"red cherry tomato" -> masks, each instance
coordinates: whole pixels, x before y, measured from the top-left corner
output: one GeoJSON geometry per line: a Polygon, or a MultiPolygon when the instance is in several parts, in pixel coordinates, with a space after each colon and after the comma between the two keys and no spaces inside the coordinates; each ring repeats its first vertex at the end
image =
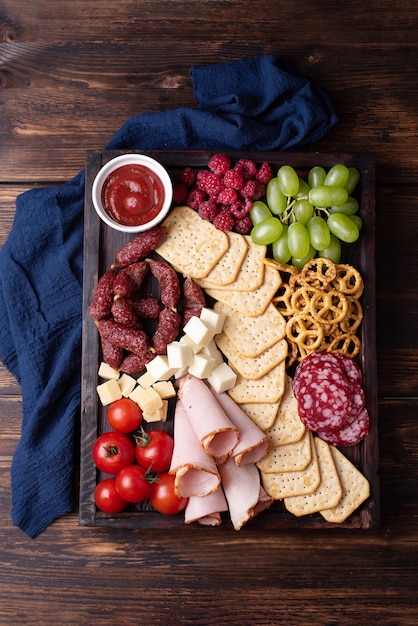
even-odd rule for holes
{"type": "Polygon", "coordinates": [[[130,465],[123,468],[118,474],[116,478],[116,489],[119,495],[125,500],[131,503],[139,503],[146,499],[150,496],[152,489],[152,475],[149,475],[146,469],[138,465],[130,465]]]}
{"type": "Polygon", "coordinates": [[[152,486],[152,490],[149,499],[152,506],[156,511],[166,515],[173,515],[178,513],[184,509],[188,502],[188,498],[177,496],[174,491],[174,484],[175,476],[168,473],[161,473],[156,481],[152,486]]]}
{"type": "Polygon", "coordinates": [[[156,473],[167,471],[170,467],[174,446],[174,441],[172,436],[167,432],[159,430],[152,430],[145,432],[142,428],[141,435],[136,437],[135,455],[138,463],[142,466],[156,473]]]}
{"type": "Polygon", "coordinates": [[[116,489],[116,478],[107,478],[100,482],[96,487],[94,493],[94,499],[97,507],[107,513],[116,513],[122,511],[127,505],[127,501],[120,496],[116,489]]]}
{"type": "Polygon", "coordinates": [[[107,418],[110,425],[115,431],[126,433],[130,433],[138,429],[142,421],[143,414],[141,409],[138,404],[129,398],[122,398],[115,401],[110,404],[107,411],[107,418]]]}
{"type": "Polygon", "coordinates": [[[124,466],[133,464],[135,457],[135,447],[132,441],[125,434],[116,432],[108,432],[99,436],[96,440],[93,446],[93,459],[96,466],[102,471],[108,474],[116,475],[124,466]]]}

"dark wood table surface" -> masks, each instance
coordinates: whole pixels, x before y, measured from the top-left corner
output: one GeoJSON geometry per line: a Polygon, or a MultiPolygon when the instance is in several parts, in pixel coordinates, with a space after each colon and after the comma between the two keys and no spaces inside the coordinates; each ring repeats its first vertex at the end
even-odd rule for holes
{"type": "Polygon", "coordinates": [[[34,540],[11,524],[10,466],[21,428],[21,395],[19,386],[2,366],[0,375],[0,624],[103,624],[186,624],[287,625],[312,624],[364,625],[373,622],[396,626],[417,623],[418,547],[418,283],[417,243],[418,223],[418,46],[417,42],[418,4],[401,0],[339,3],[328,0],[306,2],[259,0],[248,2],[212,0],[137,0],[31,1],[1,0],[0,11],[0,245],[12,227],[16,196],[28,188],[65,182],[84,167],[86,150],[101,150],[124,121],[137,113],[195,105],[189,71],[192,64],[207,64],[267,53],[283,54],[330,96],[341,121],[311,149],[316,151],[372,154],[376,160],[377,349],[379,428],[381,497],[381,526],[374,530],[255,530],[249,525],[237,533],[207,529],[189,534],[160,530],[134,530],[80,527],[77,511],[56,521],[34,540]]]}

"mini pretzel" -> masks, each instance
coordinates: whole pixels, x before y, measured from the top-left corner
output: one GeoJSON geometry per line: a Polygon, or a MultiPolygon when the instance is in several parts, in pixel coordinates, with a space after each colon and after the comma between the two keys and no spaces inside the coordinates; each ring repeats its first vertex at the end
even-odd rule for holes
{"type": "Polygon", "coordinates": [[[304,266],[300,274],[300,279],[303,284],[319,288],[325,288],[336,276],[336,265],[331,261],[324,258],[315,258],[304,266]]]}
{"type": "Polygon", "coordinates": [[[345,318],[348,308],[348,303],[345,295],[335,290],[324,292],[319,291],[313,294],[310,303],[310,313],[315,319],[321,323],[336,324],[345,318]]]}
{"type": "Polygon", "coordinates": [[[343,354],[351,359],[357,356],[360,350],[361,343],[359,339],[355,334],[351,333],[344,333],[336,337],[329,345],[327,350],[330,352],[343,354]]]}
{"type": "Polygon", "coordinates": [[[345,294],[358,298],[362,295],[364,287],[363,279],[358,271],[350,265],[342,264],[338,264],[336,267],[336,275],[330,284],[331,288],[336,289],[345,294]]]}
{"type": "Polygon", "coordinates": [[[302,314],[298,314],[289,319],[286,325],[286,334],[289,340],[296,343],[300,351],[312,351],[317,349],[321,345],[323,338],[323,331],[321,325],[317,320],[313,319],[311,315],[302,314]]]}
{"type": "Polygon", "coordinates": [[[345,333],[351,332],[351,333],[355,332],[360,325],[362,321],[363,317],[363,312],[362,307],[358,299],[354,297],[350,296],[346,296],[348,304],[348,308],[347,313],[344,319],[340,321],[340,326],[341,330],[345,333]]]}
{"type": "Polygon", "coordinates": [[[274,304],[283,316],[289,316],[293,314],[293,309],[290,301],[291,295],[291,291],[290,286],[286,283],[282,283],[275,295],[272,299],[273,304],[274,304]]]}
{"type": "Polygon", "coordinates": [[[315,288],[311,287],[300,287],[295,290],[291,296],[290,303],[294,313],[296,314],[309,313],[312,299],[315,295],[321,295],[322,292],[315,288]]]}

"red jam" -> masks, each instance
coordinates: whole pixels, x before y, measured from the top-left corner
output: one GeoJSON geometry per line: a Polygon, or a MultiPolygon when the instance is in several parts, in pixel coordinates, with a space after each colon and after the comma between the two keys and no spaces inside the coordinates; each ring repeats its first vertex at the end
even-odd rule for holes
{"type": "Polygon", "coordinates": [[[102,204],[107,213],[118,223],[129,226],[136,226],[148,223],[156,217],[163,206],[165,195],[163,183],[159,177],[150,169],[144,165],[131,164],[118,167],[105,180],[102,190],[102,204]]]}

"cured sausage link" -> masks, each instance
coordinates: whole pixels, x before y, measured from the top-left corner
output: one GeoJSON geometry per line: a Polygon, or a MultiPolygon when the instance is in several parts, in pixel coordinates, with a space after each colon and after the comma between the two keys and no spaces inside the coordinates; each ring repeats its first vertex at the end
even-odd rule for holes
{"type": "Polygon", "coordinates": [[[169,308],[164,308],[161,312],[156,331],[153,338],[153,346],[157,354],[165,354],[167,351],[167,344],[175,340],[180,330],[181,318],[178,312],[169,308]]]}
{"type": "Polygon", "coordinates": [[[112,320],[105,320],[98,322],[98,330],[102,338],[109,341],[113,344],[128,351],[141,356],[150,351],[149,341],[146,333],[141,330],[131,329],[124,326],[112,320]]]}
{"type": "Polygon", "coordinates": [[[161,289],[161,301],[165,307],[176,308],[180,297],[180,286],[178,277],[174,269],[169,266],[165,262],[152,259],[148,259],[149,267],[150,265],[151,272],[158,282],[161,289]]]}
{"type": "Polygon", "coordinates": [[[116,273],[114,270],[110,269],[102,275],[95,290],[90,307],[90,314],[93,320],[97,322],[110,317],[111,313],[111,308],[113,301],[114,289],[114,285],[116,278],[116,273]]]}
{"type": "Polygon", "coordinates": [[[188,276],[183,283],[182,292],[182,309],[183,313],[182,320],[183,329],[191,317],[195,316],[199,317],[201,312],[202,308],[206,306],[206,300],[202,289],[188,276]]]}
{"type": "Polygon", "coordinates": [[[154,228],[139,234],[136,238],[127,244],[118,251],[115,257],[113,267],[125,267],[142,259],[143,259],[157,247],[161,244],[164,239],[167,231],[165,226],[158,226],[154,228]]]}

